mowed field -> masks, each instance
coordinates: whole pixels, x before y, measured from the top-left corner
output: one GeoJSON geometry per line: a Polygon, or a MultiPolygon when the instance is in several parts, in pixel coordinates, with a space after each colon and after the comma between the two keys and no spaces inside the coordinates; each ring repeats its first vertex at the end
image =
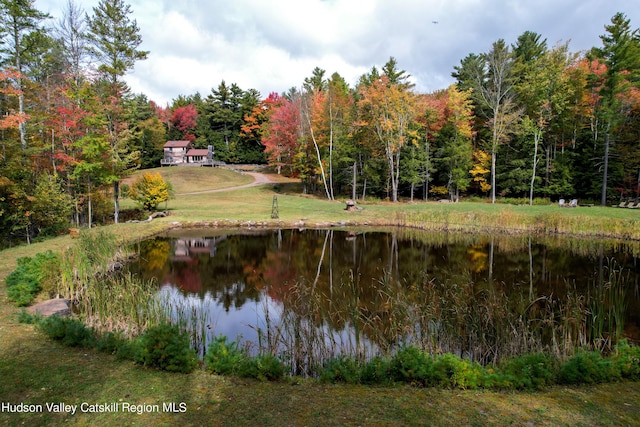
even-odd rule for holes
{"type": "MultiPolygon", "coordinates": [[[[141,426],[234,426],[314,426],[483,425],[552,426],[640,425],[640,382],[626,382],[578,387],[554,387],[536,392],[500,392],[480,390],[422,389],[408,386],[376,387],[322,384],[315,380],[294,378],[278,383],[272,383],[217,376],[200,369],[189,375],[167,373],[141,367],[92,350],[65,347],[47,339],[32,326],[17,322],[18,309],[6,299],[6,286],[0,286],[0,403],[43,405],[45,411],[26,413],[0,412],[0,425],[141,426]],[[44,405],[62,402],[79,407],[76,414],[49,412],[44,405]],[[183,404],[184,411],[166,412],[163,404],[183,404]],[[115,403],[119,411],[95,412],[100,406],[115,403]],[[123,410],[125,402],[129,409],[140,409],[139,413],[123,410]]],[[[332,201],[300,194],[299,182],[268,174],[270,183],[242,188],[253,181],[252,171],[239,172],[223,168],[156,168],[172,183],[177,196],[166,205],[172,215],[149,222],[101,226],[126,241],[133,241],[162,231],[178,222],[184,227],[221,225],[250,226],[276,226],[280,225],[331,226],[343,224],[396,225],[477,232],[553,232],[586,238],[605,234],[630,239],[638,239],[640,211],[598,207],[568,209],[555,206],[515,206],[474,203],[447,204],[434,202],[393,203],[377,200],[359,201],[361,211],[345,212],[344,199],[332,201]],[[279,219],[270,219],[275,196],[278,204],[279,219]]],[[[4,279],[16,266],[18,258],[49,250],[62,251],[75,243],[68,235],[2,251],[0,278],[4,279]]],[[[132,201],[124,199],[123,208],[134,207],[132,201]]]]}

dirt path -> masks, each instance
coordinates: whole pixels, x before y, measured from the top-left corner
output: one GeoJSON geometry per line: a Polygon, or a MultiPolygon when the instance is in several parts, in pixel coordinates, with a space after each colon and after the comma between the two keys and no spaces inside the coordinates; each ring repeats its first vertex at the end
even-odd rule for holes
{"type": "Polygon", "coordinates": [[[244,174],[252,176],[255,180],[252,182],[247,184],[236,186],[227,187],[218,189],[198,191],[194,192],[181,193],[177,194],[178,196],[187,195],[193,195],[209,193],[214,193],[234,190],[256,186],[260,185],[267,184],[274,182],[270,179],[269,175],[256,172],[243,172],[244,174]]]}

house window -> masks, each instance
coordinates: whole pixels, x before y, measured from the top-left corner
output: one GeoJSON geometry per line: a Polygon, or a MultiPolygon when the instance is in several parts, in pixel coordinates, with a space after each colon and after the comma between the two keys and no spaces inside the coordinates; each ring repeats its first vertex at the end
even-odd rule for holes
{"type": "Polygon", "coordinates": [[[173,150],[173,148],[171,147],[169,147],[169,152],[172,152],[173,150]]]}

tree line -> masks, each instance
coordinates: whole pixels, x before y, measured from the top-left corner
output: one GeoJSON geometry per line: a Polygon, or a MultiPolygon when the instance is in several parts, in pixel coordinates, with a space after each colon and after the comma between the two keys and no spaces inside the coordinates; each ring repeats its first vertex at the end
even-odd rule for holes
{"type": "Polygon", "coordinates": [[[299,86],[263,98],[259,92],[222,81],[207,94],[181,95],[164,107],[129,89],[122,77],[150,53],[140,49],[143,40],[129,5],[122,0],[102,0],[88,13],[71,0],[57,23],[34,7],[34,0],[0,0],[0,61],[0,141],[0,226],[6,241],[57,233],[70,226],[120,220],[120,181],[136,169],[158,167],[166,140],[191,140],[198,149],[213,145],[216,158],[230,163],[269,163],[277,172],[301,178],[304,191],[327,197],[410,199],[449,198],[456,201],[462,196],[529,198],[580,198],[604,204],[623,198],[637,198],[640,191],[640,120],[640,33],[621,12],[614,16],[601,37],[602,45],[580,53],[571,52],[567,43],[550,47],[540,34],[525,32],[512,44],[498,39],[486,52],[468,54],[451,72],[457,83],[429,94],[416,91],[410,75],[392,58],[379,69],[375,66],[351,87],[341,75],[316,67],[299,86]]]}

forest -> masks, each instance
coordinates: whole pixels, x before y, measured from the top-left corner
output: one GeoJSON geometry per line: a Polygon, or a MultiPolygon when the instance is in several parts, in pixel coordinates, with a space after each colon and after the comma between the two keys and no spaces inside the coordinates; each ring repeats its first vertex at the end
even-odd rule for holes
{"type": "Polygon", "coordinates": [[[303,192],[325,198],[386,199],[391,201],[484,199],[489,202],[509,198],[548,203],[563,198],[605,206],[640,197],[640,31],[620,12],[603,25],[602,43],[584,52],[572,52],[568,42],[550,47],[542,34],[525,31],[514,41],[497,40],[484,52],[468,53],[451,72],[456,84],[428,94],[416,91],[410,74],[392,56],[383,66],[374,66],[351,86],[337,71],[331,74],[319,66],[285,93],[264,94],[224,81],[212,83],[211,94],[182,94],[163,107],[143,94],[133,94],[123,77],[152,52],[141,50],[142,38],[131,8],[122,0],[102,0],[89,12],[70,1],[57,23],[36,8],[33,0],[0,0],[1,47],[0,90],[1,169],[0,176],[0,230],[6,243],[62,233],[70,227],[120,221],[121,181],[139,169],[158,168],[167,140],[190,140],[197,149],[213,145],[216,159],[229,163],[266,164],[278,173],[301,179],[303,192]]]}

